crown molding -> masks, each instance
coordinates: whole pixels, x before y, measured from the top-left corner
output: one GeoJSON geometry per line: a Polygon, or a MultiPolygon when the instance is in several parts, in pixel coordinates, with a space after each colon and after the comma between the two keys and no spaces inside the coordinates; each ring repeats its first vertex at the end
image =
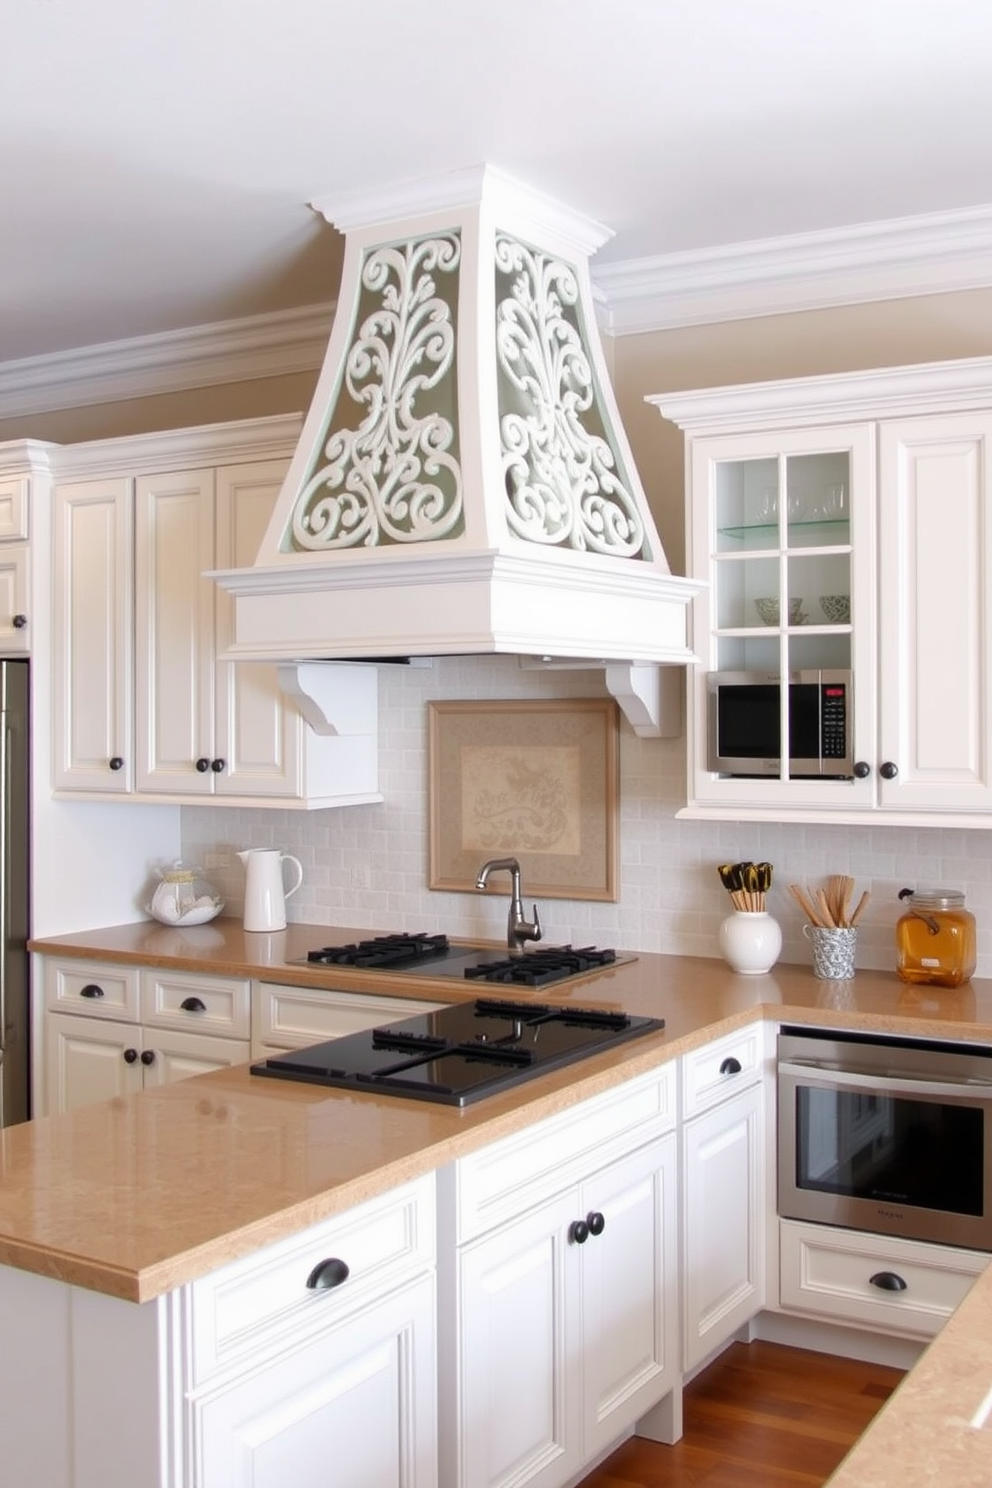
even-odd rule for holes
{"type": "MultiPolygon", "coordinates": [[[[592,276],[596,318],[603,332],[615,336],[920,295],[992,287],[992,204],[971,209],[864,224],[849,228],[781,237],[593,267],[592,276]]],[[[324,303],[0,363],[0,419],[316,370],[322,363],[336,304],[324,303]]]]}
{"type": "Polygon", "coordinates": [[[323,359],[335,305],[330,302],[4,362],[0,362],[0,419],[162,394],[236,382],[317,370],[323,359]]]}
{"type": "Polygon", "coordinates": [[[992,204],[973,208],[862,224],[847,228],[738,243],[696,252],[685,252],[598,266],[592,269],[605,331],[615,336],[860,303],[992,286],[992,204]]]}

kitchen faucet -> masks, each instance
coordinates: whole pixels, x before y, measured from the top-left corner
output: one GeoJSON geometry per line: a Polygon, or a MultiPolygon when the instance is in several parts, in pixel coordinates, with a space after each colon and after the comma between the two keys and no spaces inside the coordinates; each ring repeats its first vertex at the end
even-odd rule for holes
{"type": "Polygon", "coordinates": [[[518,860],[512,857],[488,860],[483,864],[477,877],[477,889],[482,890],[486,888],[489,876],[492,872],[504,870],[511,874],[511,898],[508,915],[507,943],[511,955],[521,955],[526,941],[539,941],[543,935],[537,905],[533,904],[533,922],[525,920],[521,892],[521,870],[518,860]]]}

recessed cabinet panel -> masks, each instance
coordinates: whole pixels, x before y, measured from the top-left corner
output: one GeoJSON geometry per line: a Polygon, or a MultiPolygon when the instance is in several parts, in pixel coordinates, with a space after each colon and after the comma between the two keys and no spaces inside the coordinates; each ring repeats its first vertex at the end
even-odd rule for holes
{"type": "Polygon", "coordinates": [[[133,788],[134,762],[131,740],[133,627],[132,594],[132,486],[126,477],[61,485],[56,489],[54,504],[54,563],[53,696],[54,782],[56,788],[124,795],[133,788]]]}
{"type": "Polygon", "coordinates": [[[207,469],[138,478],[136,493],[136,682],[137,788],[144,791],[209,791],[211,770],[197,771],[197,759],[213,760],[213,583],[203,576],[213,557],[213,473],[207,469]]]}
{"type": "Polygon", "coordinates": [[[884,810],[912,807],[986,812],[992,804],[992,733],[990,729],[990,688],[992,684],[992,614],[989,607],[992,576],[992,526],[986,473],[992,453],[992,416],[963,415],[935,420],[919,420],[882,427],[881,453],[883,476],[880,515],[888,539],[880,549],[880,754],[897,766],[897,774],[880,784],[880,804],[884,810]]]}

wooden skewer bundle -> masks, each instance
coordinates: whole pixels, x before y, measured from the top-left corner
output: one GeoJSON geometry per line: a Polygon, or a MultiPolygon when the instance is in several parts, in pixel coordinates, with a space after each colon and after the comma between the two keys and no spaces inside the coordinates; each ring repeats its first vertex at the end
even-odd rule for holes
{"type": "Polygon", "coordinates": [[[870,891],[864,890],[852,912],[850,907],[855,885],[853,877],[838,874],[830,876],[824,885],[813,893],[794,882],[788,886],[790,892],[812,925],[821,928],[855,928],[870,898],[870,891]]]}

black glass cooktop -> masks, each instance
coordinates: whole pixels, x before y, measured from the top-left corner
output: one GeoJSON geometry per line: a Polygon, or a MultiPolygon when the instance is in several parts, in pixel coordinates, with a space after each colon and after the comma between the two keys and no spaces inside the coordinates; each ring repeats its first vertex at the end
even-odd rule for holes
{"type": "Polygon", "coordinates": [[[251,1067],[251,1074],[379,1094],[390,1094],[460,1106],[664,1027],[664,1020],[595,1009],[563,1008],[492,998],[463,1003],[299,1050],[277,1055],[251,1067]]]}

